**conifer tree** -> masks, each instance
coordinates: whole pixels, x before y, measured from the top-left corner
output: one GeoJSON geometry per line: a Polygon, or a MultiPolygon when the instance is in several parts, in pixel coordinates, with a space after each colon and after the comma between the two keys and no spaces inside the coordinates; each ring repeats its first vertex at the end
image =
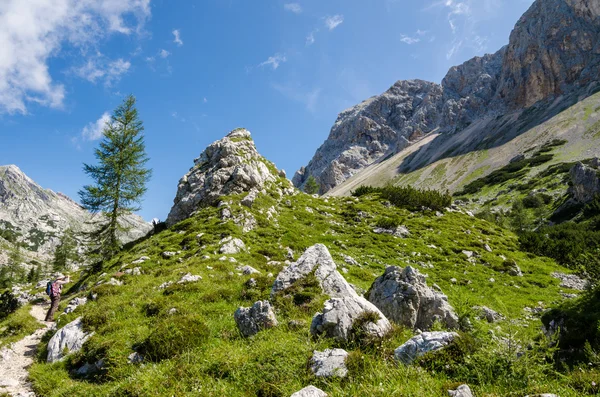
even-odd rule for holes
{"type": "Polygon", "coordinates": [[[308,194],[317,194],[319,191],[319,186],[314,176],[310,175],[304,187],[304,192],[308,194]]]}
{"type": "Polygon", "coordinates": [[[53,265],[53,270],[58,271],[62,271],[66,269],[70,262],[77,260],[76,243],[72,229],[68,228],[63,234],[60,239],[59,245],[57,247],[54,254],[53,265]]]}
{"type": "Polygon", "coordinates": [[[110,120],[104,127],[102,140],[95,152],[95,156],[98,161],[98,165],[92,165],[84,164],[84,172],[93,179],[94,184],[85,186],[79,193],[83,206],[94,214],[100,213],[100,221],[95,221],[95,230],[90,236],[90,244],[101,258],[108,258],[120,249],[120,244],[118,238],[118,231],[125,231],[124,227],[119,223],[119,219],[125,215],[140,209],[141,199],[147,190],[146,184],[151,175],[151,170],[145,167],[149,159],[146,154],[143,132],[144,128],[135,105],[136,99],[130,95],[124,101],[114,112],[110,120]]]}

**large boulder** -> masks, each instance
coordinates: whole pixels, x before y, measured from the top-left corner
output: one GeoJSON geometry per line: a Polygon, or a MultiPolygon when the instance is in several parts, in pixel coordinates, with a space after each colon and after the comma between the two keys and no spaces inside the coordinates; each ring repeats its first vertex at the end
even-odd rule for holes
{"type": "Polygon", "coordinates": [[[318,377],[346,377],[348,370],[345,363],[348,353],[342,349],[328,349],[322,352],[316,351],[313,352],[313,356],[310,361],[310,368],[314,375],[318,377]]]}
{"type": "Polygon", "coordinates": [[[314,386],[310,385],[291,395],[291,397],[327,397],[327,394],[323,391],[314,386]]]}
{"type": "Polygon", "coordinates": [[[316,314],[313,318],[311,325],[310,332],[314,335],[319,335],[324,334],[341,342],[349,341],[352,337],[352,333],[355,329],[354,325],[360,326],[365,334],[371,337],[382,337],[391,329],[391,325],[385,316],[372,304],[362,297],[356,296],[339,298],[333,298],[325,302],[323,312],[316,314]],[[354,324],[357,320],[362,324],[354,324]]]}
{"type": "Polygon", "coordinates": [[[209,145],[194,162],[194,167],[179,181],[177,194],[174,200],[174,204],[165,223],[170,226],[189,217],[200,207],[216,204],[222,196],[249,192],[254,188],[260,191],[270,183],[279,181],[282,187],[289,187],[287,180],[280,178],[278,172],[273,165],[259,154],[251,137],[250,132],[244,129],[236,129],[223,138],[209,145]]]}
{"type": "Polygon", "coordinates": [[[52,337],[48,343],[48,347],[47,362],[52,363],[63,358],[65,352],[70,353],[78,351],[92,334],[87,333],[83,331],[81,317],[69,323],[64,327],[57,331],[57,333],[52,337]]]}
{"type": "Polygon", "coordinates": [[[355,291],[351,286],[336,269],[336,265],[331,256],[327,248],[321,244],[316,244],[305,251],[298,261],[283,269],[277,277],[273,285],[271,293],[272,298],[277,293],[285,290],[289,288],[297,282],[304,279],[313,272],[320,284],[324,293],[332,297],[356,297],[357,295],[355,291]]]}
{"type": "Polygon", "coordinates": [[[394,351],[394,355],[396,360],[408,365],[412,363],[417,358],[429,352],[440,350],[448,345],[458,337],[458,333],[452,332],[437,331],[435,332],[425,332],[415,336],[394,351]]]}
{"type": "Polygon", "coordinates": [[[261,330],[274,327],[278,325],[276,317],[272,307],[268,301],[257,301],[251,308],[241,307],[237,309],[234,315],[235,320],[238,327],[243,336],[248,337],[255,335],[261,330]]]}
{"type": "Polygon", "coordinates": [[[383,275],[377,278],[371,287],[368,296],[369,301],[375,305],[388,319],[411,328],[426,330],[430,328],[436,320],[451,328],[458,328],[458,318],[453,309],[448,302],[446,295],[427,286],[426,277],[417,270],[409,266],[402,268],[391,266],[385,270],[383,275]]]}
{"type": "Polygon", "coordinates": [[[598,176],[598,170],[594,168],[585,165],[581,163],[576,163],[570,170],[571,185],[568,191],[575,201],[579,203],[586,203],[592,201],[597,194],[600,193],[600,179],[598,176]]]}

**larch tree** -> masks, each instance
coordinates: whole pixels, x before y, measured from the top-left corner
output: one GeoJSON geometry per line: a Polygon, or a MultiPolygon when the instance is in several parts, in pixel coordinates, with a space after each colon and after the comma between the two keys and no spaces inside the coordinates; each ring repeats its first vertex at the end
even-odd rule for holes
{"type": "Polygon", "coordinates": [[[118,236],[120,232],[127,231],[118,221],[121,217],[141,209],[141,200],[147,189],[146,185],[151,175],[151,170],[145,166],[149,160],[146,154],[143,132],[144,128],[135,105],[136,101],[134,96],[130,95],[115,110],[110,120],[104,127],[102,140],[95,152],[95,156],[98,161],[97,165],[84,164],[84,172],[93,180],[93,184],[85,186],[79,193],[82,205],[93,214],[100,214],[99,221],[94,222],[95,229],[90,235],[90,244],[95,253],[99,254],[101,258],[107,258],[115,254],[121,247],[118,236]]]}

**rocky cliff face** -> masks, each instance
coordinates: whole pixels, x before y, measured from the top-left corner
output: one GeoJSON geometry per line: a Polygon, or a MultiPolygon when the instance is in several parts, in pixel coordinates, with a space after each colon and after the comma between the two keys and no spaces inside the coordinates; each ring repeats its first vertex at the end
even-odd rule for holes
{"type": "MultiPolygon", "coordinates": [[[[85,224],[91,219],[92,215],[72,200],[66,196],[41,187],[26,175],[15,165],[0,166],[0,235],[3,241],[11,241],[24,243],[28,252],[35,254],[41,259],[48,259],[53,253],[64,231],[69,228],[76,233],[89,230],[90,225],[85,224]]],[[[123,225],[131,229],[121,237],[123,242],[128,242],[139,238],[147,234],[152,227],[139,216],[131,215],[123,219],[123,225]]],[[[0,264],[4,263],[0,258],[0,264]]]]}
{"type": "Polygon", "coordinates": [[[581,90],[583,96],[597,89],[600,74],[600,3],[595,0],[537,0],[517,23],[510,37],[509,44],[494,54],[474,58],[449,70],[441,85],[418,80],[398,82],[384,94],[370,99],[340,114],[327,139],[307,166],[297,172],[292,182],[300,188],[312,174],[320,184],[322,194],[368,166],[397,152],[418,140],[423,135],[435,130],[444,134],[453,134],[480,120],[523,110],[541,101],[550,101],[559,96],[581,90]]]}
{"type": "Polygon", "coordinates": [[[172,225],[189,217],[200,207],[216,204],[221,196],[263,189],[276,183],[278,188],[286,189],[291,187],[283,172],[276,169],[274,165],[265,159],[259,154],[251,137],[250,132],[244,129],[236,129],[223,138],[211,144],[201,153],[200,157],[194,160],[194,165],[187,174],[183,176],[179,182],[174,204],[166,221],[168,225],[172,225]]]}

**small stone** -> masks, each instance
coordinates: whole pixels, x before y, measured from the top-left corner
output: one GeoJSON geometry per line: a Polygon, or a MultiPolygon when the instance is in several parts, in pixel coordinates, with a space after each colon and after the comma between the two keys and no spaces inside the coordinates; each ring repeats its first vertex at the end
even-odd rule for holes
{"type": "Polygon", "coordinates": [[[143,362],[144,358],[140,353],[136,352],[132,353],[128,356],[128,362],[131,364],[138,364],[143,362]]]}
{"type": "Polygon", "coordinates": [[[187,283],[196,282],[202,279],[202,277],[198,275],[193,275],[190,273],[188,273],[182,277],[177,283],[179,284],[183,284],[187,283]]]}
{"type": "Polygon", "coordinates": [[[161,256],[165,259],[169,259],[175,256],[176,254],[175,252],[167,251],[166,251],[161,254],[161,256]]]}
{"type": "Polygon", "coordinates": [[[311,385],[310,385],[291,395],[291,397],[327,397],[327,394],[320,389],[317,388],[311,385]]]}
{"type": "Polygon", "coordinates": [[[456,390],[448,390],[449,397],[473,397],[472,393],[468,385],[464,384],[459,386],[456,390]]]}
{"type": "Polygon", "coordinates": [[[239,329],[243,336],[248,337],[253,336],[261,330],[271,328],[278,325],[272,306],[268,301],[259,301],[249,308],[241,307],[237,309],[234,315],[234,318],[239,329]]]}
{"type": "Polygon", "coordinates": [[[348,373],[345,361],[349,353],[342,349],[328,349],[322,352],[314,351],[310,364],[310,368],[316,377],[337,377],[344,378],[348,373]]]}

